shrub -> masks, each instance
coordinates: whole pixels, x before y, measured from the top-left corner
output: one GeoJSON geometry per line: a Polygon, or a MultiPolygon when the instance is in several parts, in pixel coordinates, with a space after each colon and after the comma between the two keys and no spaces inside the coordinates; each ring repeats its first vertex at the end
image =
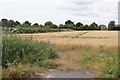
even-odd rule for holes
{"type": "Polygon", "coordinates": [[[50,43],[40,42],[33,41],[29,39],[25,39],[18,37],[14,35],[5,35],[3,36],[2,45],[3,45],[2,52],[3,53],[2,56],[2,64],[3,68],[7,68],[8,66],[13,65],[20,63],[25,63],[36,64],[40,66],[42,66],[42,65],[45,60],[54,59],[58,57],[58,55],[56,51],[52,46],[50,43]]]}
{"type": "Polygon", "coordinates": [[[2,72],[2,80],[7,80],[5,79],[10,80],[14,80],[15,78],[20,79],[21,77],[21,80],[24,78],[26,79],[27,78],[32,77],[30,76],[34,74],[34,73],[29,65],[20,65],[16,66],[13,66],[6,69],[3,69],[2,72]]]}
{"type": "Polygon", "coordinates": [[[120,77],[120,72],[119,74],[120,71],[118,61],[118,54],[113,54],[111,55],[110,56],[106,58],[107,60],[107,64],[106,62],[107,67],[104,69],[103,70],[104,74],[107,74],[102,77],[116,78],[120,77]]]}

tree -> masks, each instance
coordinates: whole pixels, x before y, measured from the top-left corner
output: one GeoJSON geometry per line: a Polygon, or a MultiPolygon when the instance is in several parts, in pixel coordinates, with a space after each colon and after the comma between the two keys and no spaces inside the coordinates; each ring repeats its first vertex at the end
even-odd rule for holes
{"type": "Polygon", "coordinates": [[[90,25],[88,28],[89,30],[93,30],[97,29],[98,26],[95,22],[91,24],[90,25]]]}
{"type": "Polygon", "coordinates": [[[65,25],[70,25],[75,23],[70,20],[67,20],[65,23],[65,25]]]}
{"type": "Polygon", "coordinates": [[[77,22],[79,23],[76,23],[76,27],[79,27],[83,25],[81,22],[77,22]]]}
{"type": "Polygon", "coordinates": [[[51,28],[57,28],[58,26],[54,24],[49,27],[51,28]]]}
{"type": "Polygon", "coordinates": [[[39,25],[40,24],[36,23],[31,26],[33,26],[38,27],[39,25]]]}
{"type": "Polygon", "coordinates": [[[9,20],[8,23],[8,27],[15,27],[15,22],[13,20],[9,20]]]}
{"type": "Polygon", "coordinates": [[[2,22],[0,20],[0,27],[2,27],[2,22]]]}
{"type": "Polygon", "coordinates": [[[8,27],[8,20],[6,19],[2,19],[1,22],[1,26],[4,27],[8,27]]]}
{"type": "Polygon", "coordinates": [[[88,26],[89,27],[86,23],[86,25],[82,27],[82,30],[88,30],[88,26]]]}
{"type": "Polygon", "coordinates": [[[44,25],[50,28],[57,28],[57,25],[53,24],[51,21],[47,21],[44,25]]]}
{"type": "Polygon", "coordinates": [[[28,21],[26,21],[21,25],[27,27],[31,26],[31,23],[28,21]]]}
{"type": "Polygon", "coordinates": [[[97,28],[98,26],[98,24],[94,22],[93,23],[97,28]]]}
{"type": "Polygon", "coordinates": [[[74,29],[75,26],[74,22],[70,21],[72,20],[67,20],[65,23],[64,28],[74,29]]]}
{"type": "Polygon", "coordinates": [[[19,21],[15,21],[15,26],[21,26],[21,23],[19,21]]]}
{"type": "Polygon", "coordinates": [[[61,23],[59,26],[60,29],[63,29],[64,27],[63,23],[62,25],[61,23]]]}
{"type": "Polygon", "coordinates": [[[42,27],[44,26],[40,24],[39,26],[42,27]]]}
{"type": "Polygon", "coordinates": [[[80,22],[79,22],[77,23],[76,24],[74,30],[81,30],[81,29],[84,25],[80,22]]]}
{"type": "Polygon", "coordinates": [[[54,24],[50,21],[48,21],[43,25],[45,26],[49,26],[54,24]]]}
{"type": "Polygon", "coordinates": [[[115,27],[115,21],[110,21],[108,25],[108,29],[111,30],[115,27]]]}

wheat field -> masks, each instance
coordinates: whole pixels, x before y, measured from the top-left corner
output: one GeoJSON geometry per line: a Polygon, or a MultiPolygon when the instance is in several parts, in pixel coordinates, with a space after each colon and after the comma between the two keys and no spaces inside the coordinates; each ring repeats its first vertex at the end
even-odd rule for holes
{"type": "Polygon", "coordinates": [[[118,31],[73,31],[71,32],[61,32],[47,33],[31,34],[22,34],[18,35],[26,38],[29,38],[27,37],[34,39],[32,40],[43,41],[50,42],[50,43],[58,45],[69,45],[67,44],[72,45],[81,45],[98,46],[102,45],[111,46],[118,46],[118,31]]]}

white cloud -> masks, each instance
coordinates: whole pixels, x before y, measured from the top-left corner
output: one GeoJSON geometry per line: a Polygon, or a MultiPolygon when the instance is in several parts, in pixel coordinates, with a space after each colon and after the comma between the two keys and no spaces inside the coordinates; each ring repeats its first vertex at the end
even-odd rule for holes
{"type": "Polygon", "coordinates": [[[0,1],[2,4],[2,18],[6,18],[11,19],[18,20],[22,22],[26,20],[28,20],[34,23],[35,22],[42,23],[42,24],[49,20],[53,21],[53,22],[58,24],[62,23],[66,20],[70,19],[76,22],[80,21],[84,23],[91,23],[95,21],[96,22],[100,24],[107,24],[110,20],[114,20],[117,21],[117,17],[118,10],[117,12],[118,2],[120,0],[83,0],[85,1],[81,0],[2,0],[0,1]]]}
{"type": "Polygon", "coordinates": [[[73,0],[73,4],[75,2],[77,3],[71,7],[72,6],[65,6],[61,8],[64,10],[66,10],[71,11],[71,15],[72,13],[74,17],[72,18],[75,20],[80,20],[78,21],[83,20],[85,22],[90,22],[95,21],[99,23],[103,23],[107,24],[109,21],[110,20],[115,20],[117,23],[118,19],[117,21],[118,17],[118,0],[108,1],[110,0],[83,0],[85,1],[79,0],[73,0]],[[85,4],[82,4],[83,3],[85,4]],[[81,19],[82,18],[84,19],[81,19]]]}

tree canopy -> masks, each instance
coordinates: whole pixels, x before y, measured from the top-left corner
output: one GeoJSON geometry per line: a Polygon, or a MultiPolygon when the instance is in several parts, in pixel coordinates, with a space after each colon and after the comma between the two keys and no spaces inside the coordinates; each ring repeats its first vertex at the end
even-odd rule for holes
{"type": "MultiPolygon", "coordinates": [[[[76,25],[73,21],[69,20],[65,21],[64,24],[59,24],[59,26],[55,25],[57,24],[52,23],[52,21],[48,21],[44,23],[44,25],[39,24],[41,25],[37,24],[39,23],[34,23],[32,26],[31,23],[28,21],[26,21],[22,23],[18,22],[20,21],[15,21],[11,19],[10,20],[3,18],[5,19],[1,19],[0,24],[2,27],[11,27],[11,28],[19,26],[20,27],[38,27],[47,28],[51,29],[49,28],[60,29],[65,29],[80,30],[100,30],[100,28],[97,23],[94,22],[89,25],[87,24],[84,25],[83,23],[79,22],[76,23],[76,25]]],[[[111,30],[115,30],[120,29],[118,25],[116,28],[115,21],[110,21],[108,25],[108,29],[111,30]]]]}
{"type": "Polygon", "coordinates": [[[27,27],[31,26],[31,23],[29,21],[25,21],[22,25],[27,27]]]}
{"type": "Polygon", "coordinates": [[[108,29],[111,30],[115,27],[115,21],[110,21],[108,25],[108,29]]]}

